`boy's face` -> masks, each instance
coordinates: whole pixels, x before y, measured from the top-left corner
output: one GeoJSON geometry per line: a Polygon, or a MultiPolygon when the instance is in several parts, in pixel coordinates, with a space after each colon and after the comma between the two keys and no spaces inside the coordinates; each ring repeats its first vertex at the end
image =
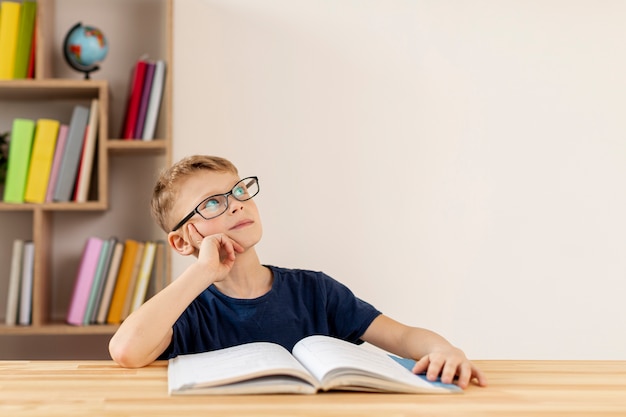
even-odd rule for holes
{"type": "MultiPolygon", "coordinates": [[[[205,237],[215,234],[223,233],[247,249],[252,247],[260,240],[262,233],[262,227],[257,207],[253,199],[241,202],[231,196],[228,199],[228,208],[224,213],[216,217],[206,220],[197,213],[187,222],[174,233],[180,233],[187,241],[191,241],[188,230],[188,224],[193,224],[201,235],[205,237]]],[[[171,221],[173,225],[183,218],[208,197],[219,194],[228,193],[240,179],[236,174],[228,172],[215,172],[203,170],[182,180],[179,184],[179,192],[171,214],[171,221]]]]}

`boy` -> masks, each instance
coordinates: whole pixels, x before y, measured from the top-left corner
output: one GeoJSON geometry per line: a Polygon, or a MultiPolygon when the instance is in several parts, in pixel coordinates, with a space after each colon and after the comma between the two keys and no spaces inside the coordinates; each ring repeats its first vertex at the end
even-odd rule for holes
{"type": "Polygon", "coordinates": [[[142,367],[159,358],[170,358],[178,355],[218,349],[253,341],[270,341],[278,343],[290,350],[299,339],[312,334],[324,334],[357,343],[365,341],[397,355],[417,360],[414,373],[427,372],[427,379],[434,380],[439,376],[444,383],[454,382],[464,389],[471,380],[481,386],[486,386],[486,377],[465,356],[463,352],[438,335],[428,330],[406,326],[382,314],[371,305],[355,297],[349,289],[321,272],[285,269],[261,264],[254,248],[261,238],[262,230],[258,209],[252,199],[259,191],[258,179],[254,176],[240,179],[237,168],[229,161],[218,157],[197,155],[185,158],[161,174],[153,192],[152,215],[167,235],[169,245],[183,256],[193,255],[198,259],[169,285],[145,303],[123,322],[109,344],[110,356],[123,367],[142,367]]]}

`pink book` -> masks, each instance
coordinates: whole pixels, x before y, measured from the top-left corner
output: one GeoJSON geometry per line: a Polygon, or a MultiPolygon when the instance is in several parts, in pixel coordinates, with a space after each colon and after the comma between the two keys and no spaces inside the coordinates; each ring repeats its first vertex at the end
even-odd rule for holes
{"type": "Polygon", "coordinates": [[[64,150],[69,126],[64,124],[62,124],[59,129],[54,157],[49,180],[45,202],[53,202],[54,189],[55,189],[58,177],[59,170],[64,150]]]}
{"type": "Polygon", "coordinates": [[[76,278],[72,296],[66,319],[67,323],[75,325],[82,325],[84,321],[84,317],[86,310],[94,277],[103,243],[102,239],[95,237],[90,237],[85,244],[82,255],[76,278]]]}

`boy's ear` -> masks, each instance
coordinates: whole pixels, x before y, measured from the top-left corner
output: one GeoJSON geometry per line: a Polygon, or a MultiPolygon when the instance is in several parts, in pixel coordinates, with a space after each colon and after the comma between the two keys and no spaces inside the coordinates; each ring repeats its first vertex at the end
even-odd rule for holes
{"type": "Polygon", "coordinates": [[[181,255],[186,256],[194,254],[196,249],[181,233],[177,232],[170,232],[168,235],[168,241],[169,245],[181,255]]]}

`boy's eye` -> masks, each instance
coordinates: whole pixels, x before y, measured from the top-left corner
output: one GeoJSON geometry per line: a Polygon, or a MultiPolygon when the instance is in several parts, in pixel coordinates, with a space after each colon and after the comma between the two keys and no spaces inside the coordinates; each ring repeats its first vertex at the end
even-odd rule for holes
{"type": "Polygon", "coordinates": [[[233,195],[236,197],[240,197],[246,194],[246,190],[244,186],[237,186],[233,191],[233,195]]]}
{"type": "Polygon", "coordinates": [[[211,212],[216,211],[220,208],[220,202],[217,198],[213,198],[206,201],[202,209],[203,211],[205,210],[211,212]]]}

